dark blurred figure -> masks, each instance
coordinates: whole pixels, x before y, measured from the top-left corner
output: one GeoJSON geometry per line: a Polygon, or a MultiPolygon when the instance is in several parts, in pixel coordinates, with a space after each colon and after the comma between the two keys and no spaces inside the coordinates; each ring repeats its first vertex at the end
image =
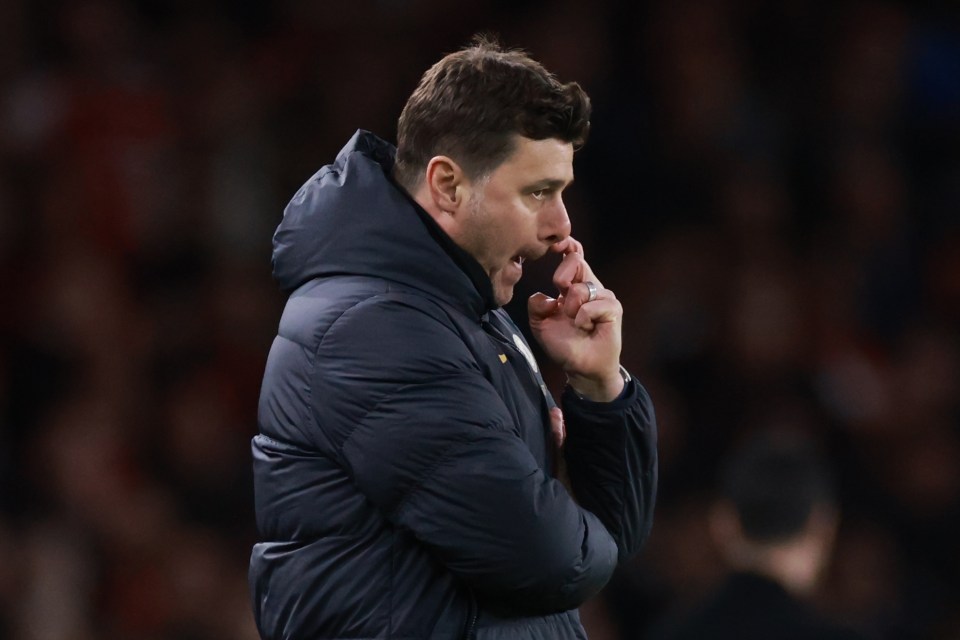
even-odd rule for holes
{"type": "Polygon", "coordinates": [[[830,473],[812,444],[795,432],[774,431],[757,433],[732,452],[723,463],[719,480],[719,494],[710,511],[710,533],[729,572],[721,585],[691,611],[678,612],[654,630],[650,636],[659,640],[709,639],[852,640],[860,636],[820,616],[806,601],[814,592],[832,551],[838,517],[837,504],[830,473]]]}

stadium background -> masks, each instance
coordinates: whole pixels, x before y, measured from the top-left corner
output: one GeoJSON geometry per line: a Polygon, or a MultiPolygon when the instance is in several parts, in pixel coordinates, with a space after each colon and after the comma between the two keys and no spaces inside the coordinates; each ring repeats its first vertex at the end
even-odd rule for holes
{"type": "MultiPolygon", "coordinates": [[[[661,426],[661,496],[651,543],[583,613],[594,640],[639,639],[658,615],[696,599],[722,572],[703,522],[717,458],[746,432],[789,424],[813,434],[829,454],[841,481],[843,520],[835,556],[816,602],[875,638],[960,638],[960,10],[955,3],[814,2],[801,0],[520,1],[358,0],[352,2],[187,0],[3,0],[0,5],[0,524],[0,639],[253,639],[245,576],[253,530],[248,452],[262,367],[284,301],[269,277],[270,236],[288,197],[361,126],[394,140],[396,116],[423,69],[482,29],[498,33],[506,44],[525,48],[563,79],[580,81],[594,99],[593,137],[576,159],[577,182],[567,197],[574,228],[605,284],[617,292],[626,310],[624,363],[652,390],[661,426]]],[[[547,285],[548,265],[531,270],[522,294],[547,285]]]]}

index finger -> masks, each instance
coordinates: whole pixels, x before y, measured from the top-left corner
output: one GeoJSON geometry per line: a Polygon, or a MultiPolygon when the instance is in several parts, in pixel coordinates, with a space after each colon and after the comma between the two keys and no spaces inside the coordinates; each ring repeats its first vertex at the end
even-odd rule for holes
{"type": "Polygon", "coordinates": [[[581,243],[571,236],[570,236],[552,245],[550,250],[556,253],[561,253],[565,255],[571,253],[577,253],[583,255],[584,252],[582,243],[581,243]]]}
{"type": "Polygon", "coordinates": [[[563,259],[555,271],[553,277],[553,283],[562,294],[566,295],[569,288],[572,284],[580,283],[586,281],[593,281],[597,286],[602,288],[602,284],[597,279],[589,265],[585,260],[582,254],[572,252],[564,255],[563,259]]]}

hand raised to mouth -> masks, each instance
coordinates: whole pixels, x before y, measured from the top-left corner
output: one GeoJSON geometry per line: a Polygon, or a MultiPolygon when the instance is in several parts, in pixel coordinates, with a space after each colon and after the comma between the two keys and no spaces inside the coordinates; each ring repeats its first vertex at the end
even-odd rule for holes
{"type": "Polygon", "coordinates": [[[554,299],[543,293],[535,293],[528,301],[528,311],[532,333],[549,357],[563,369],[572,388],[587,399],[598,401],[609,401],[615,399],[623,389],[624,384],[619,361],[622,344],[622,306],[612,291],[604,288],[585,259],[582,244],[570,237],[554,245],[551,250],[565,254],[554,273],[553,282],[560,294],[554,299]]]}

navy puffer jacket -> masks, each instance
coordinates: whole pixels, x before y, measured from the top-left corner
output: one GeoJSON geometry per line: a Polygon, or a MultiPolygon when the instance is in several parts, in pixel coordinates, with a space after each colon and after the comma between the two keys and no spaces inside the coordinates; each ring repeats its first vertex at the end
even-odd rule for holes
{"type": "Polygon", "coordinates": [[[515,325],[493,302],[489,279],[389,177],[395,149],[367,132],[357,132],[332,165],[323,168],[294,196],[274,237],[274,276],[290,294],[267,363],[259,406],[259,433],[253,441],[256,513],[261,540],[253,549],[249,575],[256,621],[262,637],[270,639],[584,638],[576,607],[602,589],[617,564],[638,549],[650,530],[657,478],[654,419],[649,397],[634,380],[613,403],[591,403],[566,391],[562,401],[568,433],[565,454],[576,501],[552,475],[548,409],[553,403],[515,325]]]}

